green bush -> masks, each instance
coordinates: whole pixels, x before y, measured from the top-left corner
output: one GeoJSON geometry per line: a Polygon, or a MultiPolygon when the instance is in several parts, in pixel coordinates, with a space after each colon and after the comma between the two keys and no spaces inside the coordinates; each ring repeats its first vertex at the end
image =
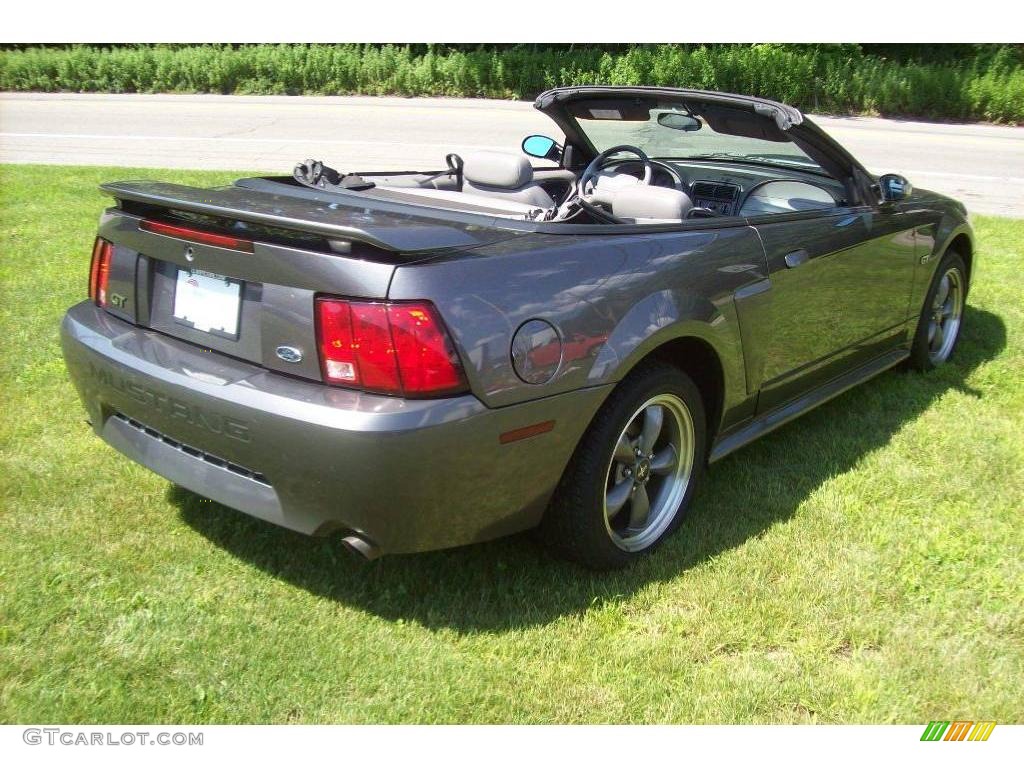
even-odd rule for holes
{"type": "Polygon", "coordinates": [[[152,92],[275,94],[348,94],[530,98],[550,87],[569,84],[657,85],[695,87],[761,95],[792,103],[806,110],[830,113],[873,113],[943,119],[973,119],[1017,123],[1024,122],[1024,49],[1020,46],[968,45],[943,46],[883,45],[679,45],[557,46],[313,45],[172,45],[11,47],[0,51],[0,89],[13,91],[152,92]]]}

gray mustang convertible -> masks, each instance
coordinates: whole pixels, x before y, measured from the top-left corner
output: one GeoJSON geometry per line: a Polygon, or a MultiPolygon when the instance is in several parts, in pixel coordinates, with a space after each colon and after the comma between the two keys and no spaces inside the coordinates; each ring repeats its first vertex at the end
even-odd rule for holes
{"type": "Polygon", "coordinates": [[[796,109],[760,98],[668,88],[571,87],[544,92],[534,105],[553,121],[557,139],[534,135],[510,153],[451,151],[440,170],[345,174],[315,160],[299,163],[291,176],[240,179],[230,186],[207,189],[144,181],[105,184],[116,203],[102,214],[90,266],[89,299],[68,310],[61,329],[65,361],[97,435],[123,453],[188,490],[305,534],[334,534],[363,557],[457,546],[532,528],[555,550],[595,568],[618,568],[649,552],[677,528],[707,465],[863,380],[901,363],[923,371],[946,362],[956,345],[976,257],[964,206],[892,174],[876,177],[796,109]]]}

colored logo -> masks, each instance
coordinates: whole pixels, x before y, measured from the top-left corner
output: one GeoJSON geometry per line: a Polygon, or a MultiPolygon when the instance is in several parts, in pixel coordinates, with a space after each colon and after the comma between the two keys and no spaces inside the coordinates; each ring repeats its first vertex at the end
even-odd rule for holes
{"type": "Polygon", "coordinates": [[[996,725],[995,721],[931,721],[926,727],[920,741],[987,741],[996,725]]]}

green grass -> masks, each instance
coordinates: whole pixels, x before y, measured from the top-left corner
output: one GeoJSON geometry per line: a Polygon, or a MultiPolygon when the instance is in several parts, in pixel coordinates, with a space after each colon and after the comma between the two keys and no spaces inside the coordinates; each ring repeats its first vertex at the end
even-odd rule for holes
{"type": "Polygon", "coordinates": [[[347,94],[484,97],[522,99],[558,85],[652,85],[700,88],[756,95],[788,102],[810,112],[865,113],[945,119],[1024,122],[1024,47],[1017,45],[876,45],[840,44],[592,45],[300,45],[142,45],[118,46],[45,46],[0,50],[0,90],[35,91],[229,93],[256,94],[347,94]]]}
{"type": "Polygon", "coordinates": [[[0,166],[0,385],[4,404],[0,425],[0,722],[926,722],[933,719],[1024,720],[1024,277],[1024,221],[978,218],[979,270],[956,362],[928,375],[889,372],[716,465],[680,533],[638,568],[607,577],[550,559],[524,537],[453,551],[356,563],[328,542],[300,537],[200,499],[121,457],[91,434],[62,364],[56,331],[64,309],[82,298],[96,218],[106,201],[94,188],[99,181],[145,175],[186,183],[223,183],[231,173],[0,166]]]}

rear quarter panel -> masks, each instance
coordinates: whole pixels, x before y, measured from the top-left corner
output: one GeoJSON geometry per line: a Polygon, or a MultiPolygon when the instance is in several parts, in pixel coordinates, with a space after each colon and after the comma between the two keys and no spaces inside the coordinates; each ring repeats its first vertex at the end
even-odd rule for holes
{"type": "Polygon", "coordinates": [[[634,235],[568,235],[534,234],[397,269],[388,294],[391,299],[430,298],[440,310],[466,362],[472,389],[488,406],[495,407],[617,381],[657,346],[680,336],[697,336],[707,341],[718,353],[726,378],[726,407],[747,399],[740,337],[733,297],[736,290],[766,278],[764,254],[753,228],[740,225],[726,228],[634,235]],[[511,344],[517,329],[532,318],[546,321],[555,328],[562,343],[562,357],[553,378],[542,384],[529,384],[518,377],[512,361],[511,344]]]}

